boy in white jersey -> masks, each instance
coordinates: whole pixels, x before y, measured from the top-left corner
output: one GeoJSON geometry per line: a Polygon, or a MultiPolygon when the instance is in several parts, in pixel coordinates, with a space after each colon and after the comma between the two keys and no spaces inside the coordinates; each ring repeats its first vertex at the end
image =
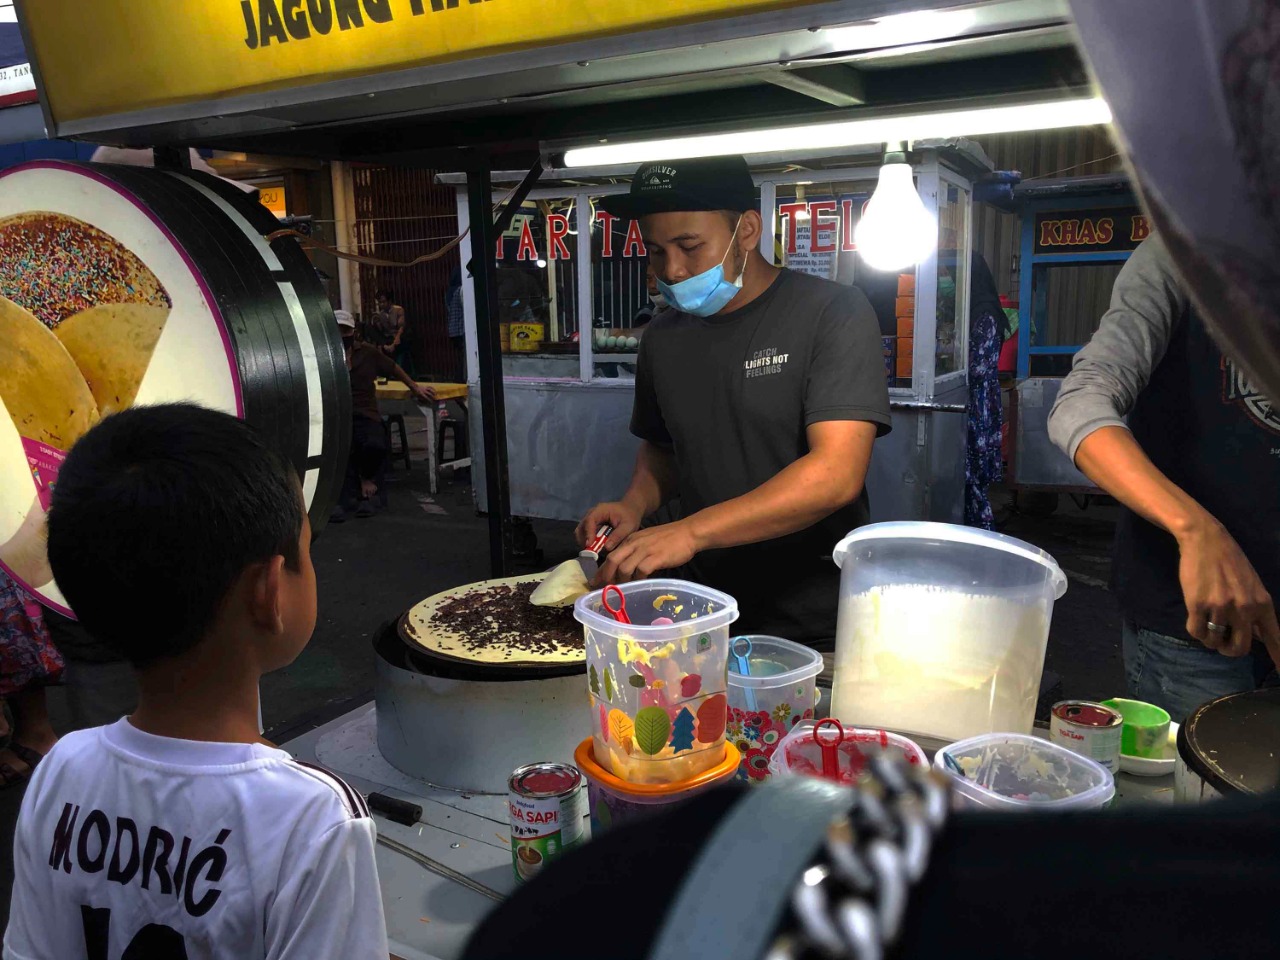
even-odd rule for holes
{"type": "Polygon", "coordinates": [[[137,711],[116,724],[66,735],[37,768],[25,795],[14,841],[14,884],[4,960],[258,960],[386,960],[388,951],[375,859],[375,827],[359,794],[331,774],[299,763],[259,738],[257,689],[260,675],[291,663],[310,639],[316,620],[316,580],[309,557],[310,531],[296,474],[249,426],[233,417],[187,404],[134,408],[105,419],[74,446],[60,472],[48,520],[49,557],[57,582],[87,630],[121,650],[136,668],[140,693],[137,711]]]}

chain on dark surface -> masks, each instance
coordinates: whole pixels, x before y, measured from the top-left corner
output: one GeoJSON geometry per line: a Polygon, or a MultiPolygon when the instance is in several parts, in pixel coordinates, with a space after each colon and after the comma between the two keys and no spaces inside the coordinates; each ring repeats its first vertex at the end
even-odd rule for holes
{"type": "Polygon", "coordinates": [[[911,887],[925,873],[933,843],[946,821],[949,798],[945,781],[929,771],[877,757],[870,761],[871,776],[854,791],[850,811],[830,826],[824,846],[793,887],[789,910],[778,935],[765,960],[881,960],[899,937],[911,887]]]}

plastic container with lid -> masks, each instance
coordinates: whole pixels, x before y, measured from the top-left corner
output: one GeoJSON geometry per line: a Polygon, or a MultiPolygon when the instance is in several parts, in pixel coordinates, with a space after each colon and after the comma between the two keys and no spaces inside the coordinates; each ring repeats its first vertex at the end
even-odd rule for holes
{"type": "Polygon", "coordinates": [[[732,778],[736,772],[740,757],[735,747],[726,744],[723,758],[719,764],[684,782],[671,784],[634,784],[623,781],[600,766],[595,760],[593,738],[587,738],[575,749],[574,762],[586,779],[589,811],[593,837],[619,823],[632,821],[688,799],[732,778]]]}
{"type": "Polygon", "coordinates": [[[886,755],[920,767],[928,764],[927,756],[918,744],[908,738],[882,730],[846,728],[833,718],[819,721],[802,721],[782,740],[770,761],[770,772],[775,776],[813,776],[845,784],[855,784],[867,770],[868,761],[874,756],[886,755]]]}
{"type": "Polygon", "coordinates": [[[683,782],[723,763],[728,709],[726,692],[729,626],[738,616],[738,603],[729,595],[689,582],[677,580],[645,580],[619,586],[631,624],[619,623],[604,606],[602,591],[592,592],[575,602],[574,616],[583,624],[595,756],[602,767],[629,784],[670,784],[683,782]]]}
{"type": "Polygon", "coordinates": [[[753,635],[731,637],[728,669],[729,741],[735,744],[743,755],[738,777],[749,782],[761,782],[769,775],[769,759],[781,741],[799,721],[812,719],[818,701],[817,678],[823,667],[822,654],[800,644],[777,637],[753,635]]]}
{"type": "Polygon", "coordinates": [[[1099,763],[1054,743],[1030,735],[997,733],[980,735],[942,748],[935,755],[933,766],[949,775],[953,782],[956,807],[1033,811],[1078,810],[1103,807],[1111,801],[1115,792],[1113,775],[1099,763]]]}
{"type": "Polygon", "coordinates": [[[1067,580],[1053,557],[1038,548],[1007,536],[966,527],[931,522],[896,522],[867,525],[851,533],[834,549],[834,561],[842,568],[831,714],[847,723],[951,740],[997,731],[1031,732],[1053,605],[1066,590],[1067,580]]]}

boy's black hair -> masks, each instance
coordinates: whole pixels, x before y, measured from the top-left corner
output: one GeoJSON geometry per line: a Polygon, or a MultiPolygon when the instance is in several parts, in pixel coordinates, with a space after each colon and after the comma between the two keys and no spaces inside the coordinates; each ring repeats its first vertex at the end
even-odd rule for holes
{"type": "Polygon", "coordinates": [[[384,298],[390,302],[394,302],[394,297],[391,291],[385,288],[376,291],[375,298],[376,299],[384,298]]]}
{"type": "Polygon", "coordinates": [[[230,415],[186,403],[136,407],[105,418],[73,446],[60,470],[48,518],[48,556],[57,584],[86,629],[140,667],[187,652],[203,638],[235,580],[249,564],[283,554],[290,569],[297,569],[303,508],[296,472],[249,425],[230,415]]]}

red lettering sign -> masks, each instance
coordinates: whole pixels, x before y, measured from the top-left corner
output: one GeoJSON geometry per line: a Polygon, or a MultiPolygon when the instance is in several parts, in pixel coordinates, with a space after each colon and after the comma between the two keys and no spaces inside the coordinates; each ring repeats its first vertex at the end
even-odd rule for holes
{"type": "Polygon", "coordinates": [[[549,253],[549,260],[570,259],[570,253],[563,240],[569,230],[569,221],[567,215],[555,213],[547,215],[547,222],[549,253]]]}
{"type": "Polygon", "coordinates": [[[836,247],[835,233],[839,222],[834,215],[838,205],[834,199],[810,202],[809,209],[811,219],[810,252],[816,254],[834,252],[836,247]],[[829,238],[822,240],[824,234],[829,238]]]}
{"type": "Polygon", "coordinates": [[[841,201],[841,244],[840,248],[842,252],[852,252],[856,250],[856,245],[853,234],[853,201],[850,197],[841,201]]]}
{"type": "Polygon", "coordinates": [[[1080,230],[1078,243],[1084,245],[1093,244],[1097,244],[1097,232],[1093,221],[1086,219],[1080,223],[1080,230]]]}
{"type": "Polygon", "coordinates": [[[495,259],[500,261],[504,258],[505,254],[503,242],[503,238],[499,236],[496,241],[495,259]]]}
{"type": "Polygon", "coordinates": [[[780,205],[779,212],[786,225],[786,251],[789,256],[797,253],[797,225],[796,214],[806,210],[808,206],[806,202],[794,202],[780,205]]]}
{"type": "Polygon", "coordinates": [[[1114,222],[1112,218],[1108,217],[1103,217],[1097,223],[1097,242],[1100,244],[1110,244],[1114,237],[1114,222]]]}
{"type": "Polygon", "coordinates": [[[1131,232],[1130,239],[1135,242],[1140,242],[1150,236],[1151,230],[1148,218],[1144,215],[1133,215],[1131,223],[1131,232]]]}
{"type": "Polygon", "coordinates": [[[1052,221],[1046,220],[1041,222],[1040,246],[1055,246],[1062,244],[1061,229],[1061,221],[1052,221]]]}
{"type": "Polygon", "coordinates": [[[647,251],[643,242],[638,221],[632,220],[629,223],[622,253],[622,257],[639,256],[647,256],[647,251]]]}
{"type": "Polygon", "coordinates": [[[517,253],[517,261],[538,260],[536,246],[534,242],[529,219],[525,219],[522,226],[517,253]]]}
{"type": "Polygon", "coordinates": [[[613,257],[613,223],[619,218],[603,210],[596,211],[595,220],[602,222],[602,258],[609,258],[613,257]]]}

